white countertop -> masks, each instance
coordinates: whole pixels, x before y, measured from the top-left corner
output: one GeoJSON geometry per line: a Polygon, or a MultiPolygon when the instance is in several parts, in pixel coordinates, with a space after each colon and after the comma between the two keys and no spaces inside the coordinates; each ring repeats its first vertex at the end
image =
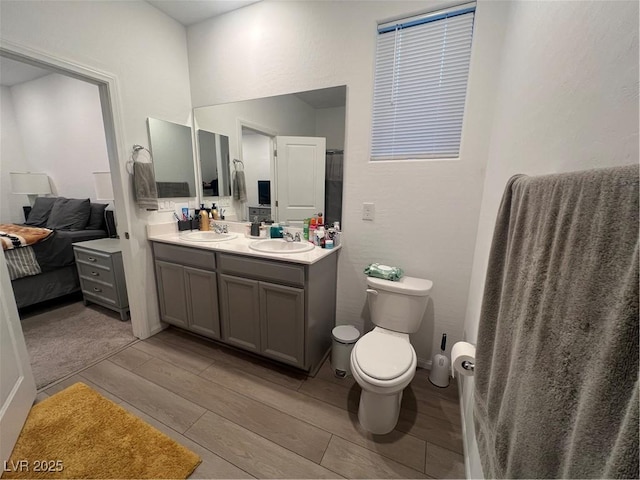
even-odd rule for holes
{"type": "Polygon", "coordinates": [[[244,233],[229,232],[237,236],[230,240],[210,242],[194,241],[185,240],[182,235],[191,231],[179,232],[174,228],[157,225],[151,225],[147,229],[148,233],[147,237],[149,241],[159,242],[201,249],[270,259],[302,264],[312,264],[327,256],[335,253],[341,248],[340,246],[329,249],[324,249],[316,246],[313,250],[299,253],[268,253],[256,251],[249,248],[249,244],[260,240],[245,237],[244,233]]]}

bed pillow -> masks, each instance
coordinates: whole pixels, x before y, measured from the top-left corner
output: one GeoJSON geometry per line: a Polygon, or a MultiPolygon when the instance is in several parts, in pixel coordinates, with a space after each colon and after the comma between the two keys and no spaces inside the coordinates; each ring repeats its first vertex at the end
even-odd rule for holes
{"type": "Polygon", "coordinates": [[[57,199],[56,197],[37,197],[33,207],[29,213],[25,224],[30,226],[45,227],[47,223],[51,211],[54,204],[57,199]]]}
{"type": "Polygon", "coordinates": [[[54,204],[51,210],[47,223],[47,228],[61,230],[84,230],[89,220],[90,212],[90,199],[68,199],[63,197],[59,197],[54,204]]]}
{"type": "Polygon", "coordinates": [[[85,229],[90,230],[105,230],[105,223],[104,214],[107,204],[90,203],[90,214],[88,222],[85,229]]]}

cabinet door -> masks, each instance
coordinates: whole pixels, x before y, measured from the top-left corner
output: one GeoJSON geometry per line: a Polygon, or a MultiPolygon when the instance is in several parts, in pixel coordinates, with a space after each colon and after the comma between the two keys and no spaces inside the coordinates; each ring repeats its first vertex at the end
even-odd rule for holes
{"type": "Polygon", "coordinates": [[[156,260],[155,264],[156,268],[156,278],[158,290],[160,313],[162,320],[175,325],[183,327],[188,327],[188,315],[184,274],[182,266],[171,263],[156,260]]]}
{"type": "Polygon", "coordinates": [[[258,352],[260,343],[259,296],[258,281],[245,279],[228,275],[220,274],[220,298],[222,322],[222,336],[225,341],[251,351],[258,352]]]}
{"type": "Polygon", "coordinates": [[[216,273],[188,267],[184,267],[184,276],[186,284],[188,316],[189,320],[189,328],[193,331],[208,337],[220,339],[220,325],[218,309],[218,298],[216,273]]]}
{"type": "Polygon", "coordinates": [[[304,368],[304,334],[305,330],[304,307],[304,290],[260,281],[260,309],[261,353],[265,355],[292,365],[304,368]]]}

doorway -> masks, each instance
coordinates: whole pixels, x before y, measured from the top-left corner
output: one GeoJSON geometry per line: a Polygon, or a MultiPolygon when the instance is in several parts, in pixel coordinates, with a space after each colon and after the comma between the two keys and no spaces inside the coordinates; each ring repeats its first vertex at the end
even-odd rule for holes
{"type": "MultiPolygon", "coordinates": [[[[109,171],[115,197],[110,203],[121,226],[129,225],[128,215],[122,195],[112,100],[112,80],[82,67],[38,54],[33,56],[23,53],[20,48],[4,47],[0,50],[0,61],[12,63],[16,71],[21,67],[35,73],[36,77],[2,87],[3,127],[13,127],[13,133],[22,135],[21,143],[27,144],[29,152],[23,151],[21,157],[15,147],[19,142],[14,142],[13,156],[3,158],[22,158],[21,162],[2,166],[3,171],[55,171],[60,173],[53,176],[49,173],[52,196],[70,198],[90,198],[92,203],[97,203],[97,194],[93,191],[93,171],[109,171]],[[94,108],[89,115],[81,102],[68,102],[73,111],[66,111],[69,127],[75,118],[77,131],[69,133],[68,128],[63,135],[59,119],[54,121],[55,129],[39,107],[60,108],[51,105],[56,95],[39,96],[38,92],[69,92],[79,89],[88,93],[94,108]],[[72,150],[60,153],[59,159],[50,160],[55,156],[49,155],[50,163],[28,162],[28,158],[44,157],[35,153],[39,149],[46,150],[45,140],[60,140],[72,150]],[[20,92],[21,112],[16,116],[14,101],[5,102],[6,98],[12,101],[11,87],[20,92]],[[101,136],[101,142],[91,143],[88,151],[80,151],[86,146],[89,136],[94,139],[101,136]],[[74,153],[79,153],[74,158],[78,164],[63,164],[74,153]],[[4,123],[7,114],[13,114],[13,122],[4,123]],[[41,104],[29,102],[29,98],[40,98],[41,104]],[[99,160],[93,163],[89,162],[90,158],[99,160]],[[17,130],[21,123],[23,132],[17,130]],[[25,82],[33,83],[25,88],[25,82]],[[12,112],[6,111],[11,106],[12,112]]],[[[74,356],[79,357],[83,347],[90,354],[83,363],[76,363],[74,368],[79,369],[122,346],[135,341],[134,331],[144,330],[144,320],[136,317],[134,307],[131,322],[120,322],[117,314],[98,306],[84,306],[82,294],[60,296],[55,300],[20,309],[21,317],[30,328],[24,328],[34,365],[35,357],[48,349],[54,353],[63,353],[74,350],[74,356]],[[71,336],[80,333],[78,328],[51,328],[56,321],[72,318],[84,327],[88,322],[81,321],[83,317],[98,317],[96,325],[104,326],[106,320],[113,321],[111,330],[92,332],[97,340],[107,340],[107,346],[92,347],[84,340],[74,349],[68,348],[73,342],[71,336]],[[28,337],[33,329],[44,340],[58,342],[58,348],[45,348],[28,337]],[[40,327],[47,327],[54,333],[44,333],[40,327]],[[31,327],[37,323],[39,328],[31,327]]],[[[3,202],[1,223],[24,223],[21,206],[14,201],[3,202]]],[[[68,281],[70,275],[77,274],[75,264],[63,265],[64,274],[59,281],[68,281]]],[[[39,389],[59,379],[46,374],[36,378],[39,389]]],[[[50,285],[57,281],[54,267],[47,264],[42,273],[54,272],[50,285]]],[[[73,239],[68,241],[70,250],[64,254],[73,258],[73,239]]],[[[5,81],[10,70],[3,66],[1,81],[5,81]]],[[[61,370],[57,375],[61,379],[74,372],[61,370]]],[[[129,247],[123,240],[123,254],[130,256],[129,247]]],[[[124,263],[124,276],[129,279],[131,275],[124,263]]],[[[10,192],[12,187],[3,185],[3,192],[10,192]]],[[[20,306],[27,307],[29,300],[20,302],[20,306]]],[[[8,180],[9,175],[3,175],[3,183],[8,180]]],[[[3,134],[3,148],[7,136],[3,134]]],[[[61,293],[70,293],[62,288],[61,293]]],[[[14,302],[16,297],[8,295],[14,302]]]]}

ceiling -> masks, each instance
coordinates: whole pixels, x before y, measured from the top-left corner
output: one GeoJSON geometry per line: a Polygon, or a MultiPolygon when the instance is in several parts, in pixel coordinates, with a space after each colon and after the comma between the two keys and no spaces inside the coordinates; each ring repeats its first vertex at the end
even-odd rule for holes
{"type": "Polygon", "coordinates": [[[301,92],[295,94],[298,98],[316,109],[339,107],[342,107],[346,105],[346,89],[343,85],[338,87],[334,87],[311,91],[301,92]]]}
{"type": "Polygon", "coordinates": [[[51,71],[33,66],[17,61],[12,60],[8,58],[0,56],[0,85],[8,87],[39,78],[52,73],[51,71]]]}
{"type": "Polygon", "coordinates": [[[260,1],[261,0],[145,0],[149,3],[159,9],[185,26],[188,26],[206,20],[260,1]]]}

